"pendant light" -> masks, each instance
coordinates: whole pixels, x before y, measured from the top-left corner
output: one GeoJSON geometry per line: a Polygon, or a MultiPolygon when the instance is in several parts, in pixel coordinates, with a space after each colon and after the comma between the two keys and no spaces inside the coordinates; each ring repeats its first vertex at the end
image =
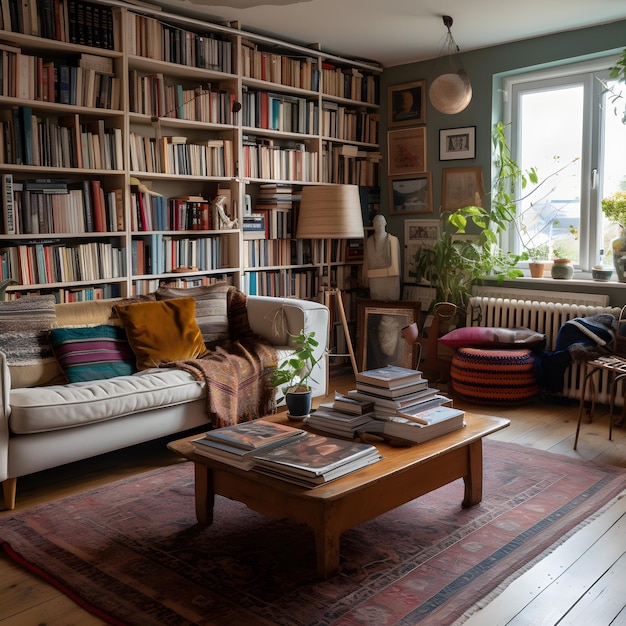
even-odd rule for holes
{"type": "Polygon", "coordinates": [[[460,51],[451,33],[451,27],[453,23],[452,17],[443,15],[443,22],[447,29],[447,35],[442,49],[433,69],[433,75],[437,67],[437,65],[441,59],[447,60],[447,72],[441,74],[432,81],[429,90],[429,98],[433,107],[443,114],[455,114],[464,110],[470,103],[472,96],[472,88],[468,77],[463,67],[460,56],[460,51]]]}

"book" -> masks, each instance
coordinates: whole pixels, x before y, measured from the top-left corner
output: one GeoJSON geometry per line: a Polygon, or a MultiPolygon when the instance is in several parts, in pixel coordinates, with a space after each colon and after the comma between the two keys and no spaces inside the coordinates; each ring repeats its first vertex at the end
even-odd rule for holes
{"type": "Polygon", "coordinates": [[[364,432],[381,435],[403,440],[415,444],[424,442],[454,431],[464,427],[464,411],[457,409],[451,409],[456,413],[445,420],[429,425],[425,425],[399,416],[393,416],[386,419],[377,419],[365,425],[359,432],[364,432]]]}
{"type": "Polygon", "coordinates": [[[250,421],[205,432],[204,438],[209,441],[213,441],[244,450],[257,450],[269,444],[298,436],[305,432],[301,429],[260,419],[250,421]]]}
{"type": "Polygon", "coordinates": [[[452,406],[452,399],[436,393],[434,396],[423,399],[408,407],[397,410],[393,408],[377,406],[375,412],[377,416],[383,416],[418,413],[437,406],[452,406]]]}
{"type": "Polygon", "coordinates": [[[375,446],[308,433],[307,436],[295,442],[264,452],[254,455],[255,463],[253,470],[286,480],[308,487],[312,487],[338,478],[377,461],[381,458],[375,446]]]}
{"type": "Polygon", "coordinates": [[[390,398],[385,398],[357,390],[348,390],[347,395],[356,399],[374,401],[376,410],[380,407],[386,407],[396,409],[405,408],[416,404],[421,400],[431,397],[438,393],[438,389],[428,387],[425,389],[396,399],[390,398]]]}
{"type": "Polygon", "coordinates": [[[356,389],[363,392],[388,398],[397,398],[418,392],[428,387],[428,381],[425,379],[404,385],[391,388],[382,387],[360,382],[356,382],[356,389]]]}
{"type": "Polygon", "coordinates": [[[431,425],[457,417],[459,414],[463,415],[465,411],[449,406],[443,406],[438,406],[420,410],[421,411],[401,410],[397,412],[399,416],[424,425],[431,425]]]}
{"type": "Polygon", "coordinates": [[[384,367],[359,372],[355,375],[356,381],[390,389],[410,383],[422,380],[422,372],[418,370],[414,370],[394,365],[388,365],[384,367]]]}
{"type": "Polygon", "coordinates": [[[13,183],[13,175],[10,173],[4,173],[1,180],[2,184],[2,190],[3,224],[3,230],[4,234],[16,234],[15,209],[13,183]]]}
{"type": "Polygon", "coordinates": [[[332,406],[334,409],[348,413],[357,415],[361,415],[374,411],[374,402],[369,400],[364,400],[352,397],[335,392],[334,399],[332,406]]]}

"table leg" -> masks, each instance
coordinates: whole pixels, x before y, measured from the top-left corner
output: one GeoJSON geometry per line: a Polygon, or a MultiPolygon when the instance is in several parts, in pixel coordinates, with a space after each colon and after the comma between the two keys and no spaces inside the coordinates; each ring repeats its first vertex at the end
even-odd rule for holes
{"type": "Polygon", "coordinates": [[[203,525],[208,525],[212,524],[213,520],[214,503],[215,495],[213,487],[213,473],[208,466],[200,463],[194,463],[195,473],[195,504],[197,521],[203,525]]]}
{"type": "Polygon", "coordinates": [[[327,579],[340,572],[340,532],[333,528],[329,520],[325,520],[320,523],[317,523],[313,529],[315,537],[316,561],[317,572],[321,579],[327,579]]]}
{"type": "Polygon", "coordinates": [[[471,443],[467,446],[468,456],[468,462],[467,473],[464,477],[465,489],[464,498],[462,504],[465,507],[476,505],[482,500],[483,480],[482,441],[480,438],[479,440],[471,443]]]}

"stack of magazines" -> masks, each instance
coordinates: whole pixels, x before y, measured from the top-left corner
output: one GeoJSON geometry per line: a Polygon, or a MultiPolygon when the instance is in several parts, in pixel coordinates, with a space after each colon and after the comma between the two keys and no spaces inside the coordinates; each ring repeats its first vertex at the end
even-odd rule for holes
{"type": "Polygon", "coordinates": [[[307,425],[316,430],[333,435],[350,438],[354,438],[356,434],[363,426],[374,418],[374,403],[350,398],[335,391],[335,397],[333,402],[320,404],[305,421],[307,425]]]}

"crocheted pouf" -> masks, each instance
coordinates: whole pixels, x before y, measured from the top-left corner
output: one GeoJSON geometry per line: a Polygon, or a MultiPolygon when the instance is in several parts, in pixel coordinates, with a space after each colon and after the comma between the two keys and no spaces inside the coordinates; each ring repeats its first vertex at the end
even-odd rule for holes
{"type": "Polygon", "coordinates": [[[530,349],[503,349],[459,348],[452,359],[450,373],[453,389],[458,396],[473,403],[494,405],[519,404],[529,401],[539,393],[539,387],[534,368],[534,355],[530,349]]]}

